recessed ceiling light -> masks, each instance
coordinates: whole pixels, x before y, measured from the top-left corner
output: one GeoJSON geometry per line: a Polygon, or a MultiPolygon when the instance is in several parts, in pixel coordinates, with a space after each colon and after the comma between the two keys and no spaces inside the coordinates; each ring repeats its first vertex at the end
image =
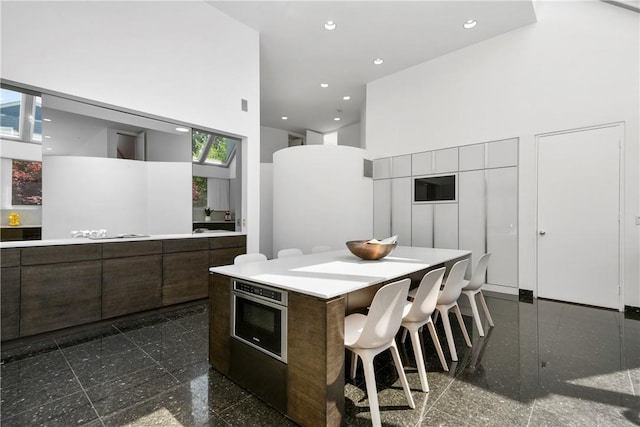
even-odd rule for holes
{"type": "Polygon", "coordinates": [[[45,139],[49,139],[52,137],[48,135],[45,135],[44,137],[45,139]]]}
{"type": "Polygon", "coordinates": [[[377,58],[373,60],[373,64],[376,65],[380,65],[385,61],[381,58],[377,58]]]}
{"type": "Polygon", "coordinates": [[[175,130],[179,132],[183,132],[184,133],[189,132],[189,129],[184,127],[176,127],[175,130]]]}
{"type": "Polygon", "coordinates": [[[333,21],[328,21],[324,24],[324,28],[327,30],[331,31],[335,29],[336,27],[336,23],[333,21]]]}
{"type": "Polygon", "coordinates": [[[43,121],[47,122],[51,122],[52,120],[49,118],[43,118],[43,121]]]}
{"type": "Polygon", "coordinates": [[[334,121],[339,121],[342,119],[340,117],[336,117],[335,116],[334,121]]]}
{"type": "Polygon", "coordinates": [[[472,19],[471,19],[467,21],[463,24],[463,26],[465,29],[469,29],[473,28],[477,25],[477,21],[472,19]]]}
{"type": "Polygon", "coordinates": [[[48,151],[51,151],[53,149],[50,147],[46,147],[47,152],[48,151]]]}
{"type": "Polygon", "coordinates": [[[286,120],[289,118],[286,116],[282,116],[281,118],[282,120],[286,120]]]}
{"type": "Polygon", "coordinates": [[[352,98],[349,96],[343,96],[343,100],[349,100],[352,98]]]}
{"type": "Polygon", "coordinates": [[[322,83],[319,85],[323,88],[326,88],[330,85],[327,83],[322,83]]]}

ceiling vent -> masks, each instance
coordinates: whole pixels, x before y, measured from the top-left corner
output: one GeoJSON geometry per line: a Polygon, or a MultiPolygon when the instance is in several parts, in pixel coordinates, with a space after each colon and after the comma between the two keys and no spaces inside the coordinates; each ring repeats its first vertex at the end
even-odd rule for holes
{"type": "Polygon", "coordinates": [[[601,0],[601,1],[612,5],[617,6],[636,12],[640,13],[640,0],[601,0]]]}

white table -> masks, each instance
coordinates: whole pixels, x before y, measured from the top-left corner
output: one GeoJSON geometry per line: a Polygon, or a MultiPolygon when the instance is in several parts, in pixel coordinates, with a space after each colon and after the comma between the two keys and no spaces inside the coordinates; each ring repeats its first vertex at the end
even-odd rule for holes
{"type": "Polygon", "coordinates": [[[416,285],[427,271],[444,265],[451,266],[456,260],[470,257],[471,251],[398,246],[389,256],[377,261],[364,261],[351,254],[347,249],[280,259],[210,268],[211,276],[209,291],[210,311],[210,363],[215,369],[228,376],[232,362],[230,354],[230,296],[231,280],[238,279],[288,290],[288,314],[287,415],[301,425],[309,426],[340,425],[344,423],[344,317],[346,312],[366,305],[378,288],[384,284],[407,277],[416,285]]]}

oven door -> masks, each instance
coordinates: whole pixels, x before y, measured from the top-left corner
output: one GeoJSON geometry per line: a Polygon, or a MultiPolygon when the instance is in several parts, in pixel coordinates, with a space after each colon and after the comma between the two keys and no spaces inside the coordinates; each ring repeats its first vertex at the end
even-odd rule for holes
{"type": "Polygon", "coordinates": [[[233,292],[232,317],[232,336],[286,363],[286,350],[287,334],[286,330],[287,320],[287,307],[245,294],[233,292]]]}

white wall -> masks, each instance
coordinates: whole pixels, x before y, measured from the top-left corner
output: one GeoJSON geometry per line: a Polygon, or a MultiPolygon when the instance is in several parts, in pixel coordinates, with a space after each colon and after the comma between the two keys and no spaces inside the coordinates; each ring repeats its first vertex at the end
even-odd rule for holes
{"type": "Polygon", "coordinates": [[[275,153],[273,167],[273,254],[282,248],[297,247],[308,253],[315,245],[328,245],[336,249],[345,248],[344,243],[349,240],[372,238],[373,226],[372,208],[373,204],[373,179],[363,177],[363,160],[365,156],[364,150],[351,147],[327,145],[313,145],[288,148],[275,153]]]}
{"type": "Polygon", "coordinates": [[[339,145],[345,145],[354,147],[361,148],[361,123],[355,123],[341,128],[337,131],[338,135],[337,137],[339,145]]]}
{"type": "Polygon", "coordinates": [[[259,235],[259,36],[257,32],[233,20],[205,2],[43,2],[2,2],[1,41],[2,78],[45,90],[53,91],[170,119],[242,137],[244,172],[242,183],[245,195],[241,215],[253,219],[245,229],[249,249],[257,250],[259,235]],[[241,99],[248,100],[248,112],[241,111],[241,99]],[[194,66],[193,58],[197,58],[198,66],[194,66]]]}
{"type": "Polygon", "coordinates": [[[288,132],[284,130],[262,126],[260,129],[260,151],[261,163],[273,163],[273,153],[281,149],[288,147],[288,132]]]}
{"type": "Polygon", "coordinates": [[[146,161],[181,162],[192,163],[191,140],[190,133],[177,134],[173,134],[151,130],[146,130],[146,161]]]}
{"type": "Polygon", "coordinates": [[[519,206],[519,281],[521,289],[535,290],[536,218],[536,164],[535,135],[549,132],[625,121],[624,171],[626,208],[622,219],[625,230],[624,247],[624,280],[625,304],[640,306],[639,249],[639,227],[633,224],[639,208],[639,92],[639,14],[598,1],[557,2],[538,0],[536,9],[539,22],[419,65],[371,83],[367,86],[366,148],[380,157],[515,137],[520,137],[519,206]]]}
{"type": "Polygon", "coordinates": [[[259,252],[263,253],[269,258],[274,258],[273,249],[273,163],[261,163],[261,193],[260,203],[261,207],[260,248],[259,252]]]}

